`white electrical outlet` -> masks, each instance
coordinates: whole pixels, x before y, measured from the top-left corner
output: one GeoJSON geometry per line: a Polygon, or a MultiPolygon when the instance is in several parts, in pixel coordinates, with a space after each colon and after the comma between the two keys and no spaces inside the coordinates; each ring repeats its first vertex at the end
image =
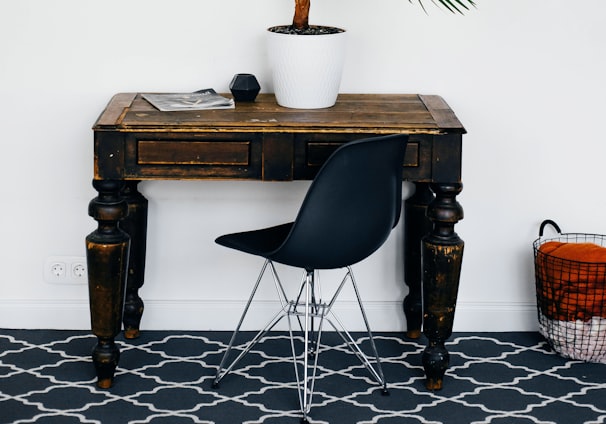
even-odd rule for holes
{"type": "Polygon", "coordinates": [[[51,256],[45,261],[44,270],[44,280],[49,283],[54,284],[87,284],[87,276],[86,257],[71,256],[51,256]]]}

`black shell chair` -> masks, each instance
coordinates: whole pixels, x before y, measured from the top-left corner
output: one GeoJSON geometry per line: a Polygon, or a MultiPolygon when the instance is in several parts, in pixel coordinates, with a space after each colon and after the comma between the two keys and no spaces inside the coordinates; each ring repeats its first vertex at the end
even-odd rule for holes
{"type": "Polygon", "coordinates": [[[217,388],[219,383],[254,345],[283,318],[287,316],[303,422],[306,422],[311,406],[320,341],[325,320],[340,334],[346,344],[367,368],[374,379],[387,392],[379,357],[351,268],[352,265],[366,258],[382,246],[399,220],[402,200],[402,166],[408,135],[388,135],[349,142],[339,147],[321,168],[310,187],[294,222],[257,230],[224,235],[216,239],[217,244],[265,258],[265,262],[219,367],[213,385],[217,388]],[[240,354],[226,367],[227,361],[242,324],[264,274],[268,267],[271,271],[282,308],[258,334],[243,348],[239,348],[240,354]],[[348,278],[352,284],[368,334],[374,357],[374,365],[362,351],[332,311],[336,299],[348,278]],[[290,301],[274,267],[274,262],[305,269],[296,297],[290,301]],[[318,270],[345,268],[346,274],[330,299],[326,301],[321,299],[318,270]],[[303,332],[304,352],[298,356],[295,350],[293,326],[297,326],[303,332]]]}

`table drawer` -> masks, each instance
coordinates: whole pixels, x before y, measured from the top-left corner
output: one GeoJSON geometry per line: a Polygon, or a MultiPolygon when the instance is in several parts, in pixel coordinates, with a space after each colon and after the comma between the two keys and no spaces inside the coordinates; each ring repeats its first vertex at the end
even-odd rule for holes
{"type": "Polygon", "coordinates": [[[246,136],[237,135],[205,134],[182,134],[176,135],[170,134],[164,137],[152,134],[137,134],[129,137],[127,144],[129,162],[126,167],[128,176],[145,179],[164,178],[189,179],[210,178],[234,178],[257,179],[261,177],[261,140],[259,136],[253,134],[246,136]]]}
{"type": "MultiPolygon", "coordinates": [[[[295,179],[312,179],[329,156],[341,145],[346,142],[367,137],[372,137],[374,134],[359,134],[355,135],[333,134],[325,134],[320,136],[311,137],[308,135],[303,135],[298,137],[295,143],[295,179]]],[[[431,169],[431,147],[427,140],[423,141],[423,136],[411,135],[408,143],[406,152],[403,163],[403,171],[404,179],[416,178],[425,174],[430,175],[431,169]]]]}
{"type": "Polygon", "coordinates": [[[202,165],[225,166],[250,166],[250,149],[251,145],[250,141],[227,141],[219,143],[210,141],[191,141],[185,142],[181,141],[139,140],[137,147],[137,161],[138,165],[202,165]]]}

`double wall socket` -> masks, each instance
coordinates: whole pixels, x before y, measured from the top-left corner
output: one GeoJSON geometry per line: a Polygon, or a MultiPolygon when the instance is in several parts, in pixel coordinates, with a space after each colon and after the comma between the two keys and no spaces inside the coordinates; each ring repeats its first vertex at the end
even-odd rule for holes
{"type": "Polygon", "coordinates": [[[88,280],[87,275],[86,257],[70,256],[51,256],[45,261],[44,270],[44,280],[49,283],[56,284],[86,284],[88,280]]]}

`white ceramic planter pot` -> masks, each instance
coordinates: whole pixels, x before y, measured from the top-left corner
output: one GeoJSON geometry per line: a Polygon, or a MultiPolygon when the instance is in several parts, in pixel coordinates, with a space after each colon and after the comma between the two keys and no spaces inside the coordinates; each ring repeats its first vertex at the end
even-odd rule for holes
{"type": "Polygon", "coordinates": [[[346,32],[316,35],[302,35],[277,33],[267,30],[267,43],[269,60],[277,103],[282,106],[292,108],[313,109],[330,107],[334,105],[338,96],[345,54],[346,32]]]}

